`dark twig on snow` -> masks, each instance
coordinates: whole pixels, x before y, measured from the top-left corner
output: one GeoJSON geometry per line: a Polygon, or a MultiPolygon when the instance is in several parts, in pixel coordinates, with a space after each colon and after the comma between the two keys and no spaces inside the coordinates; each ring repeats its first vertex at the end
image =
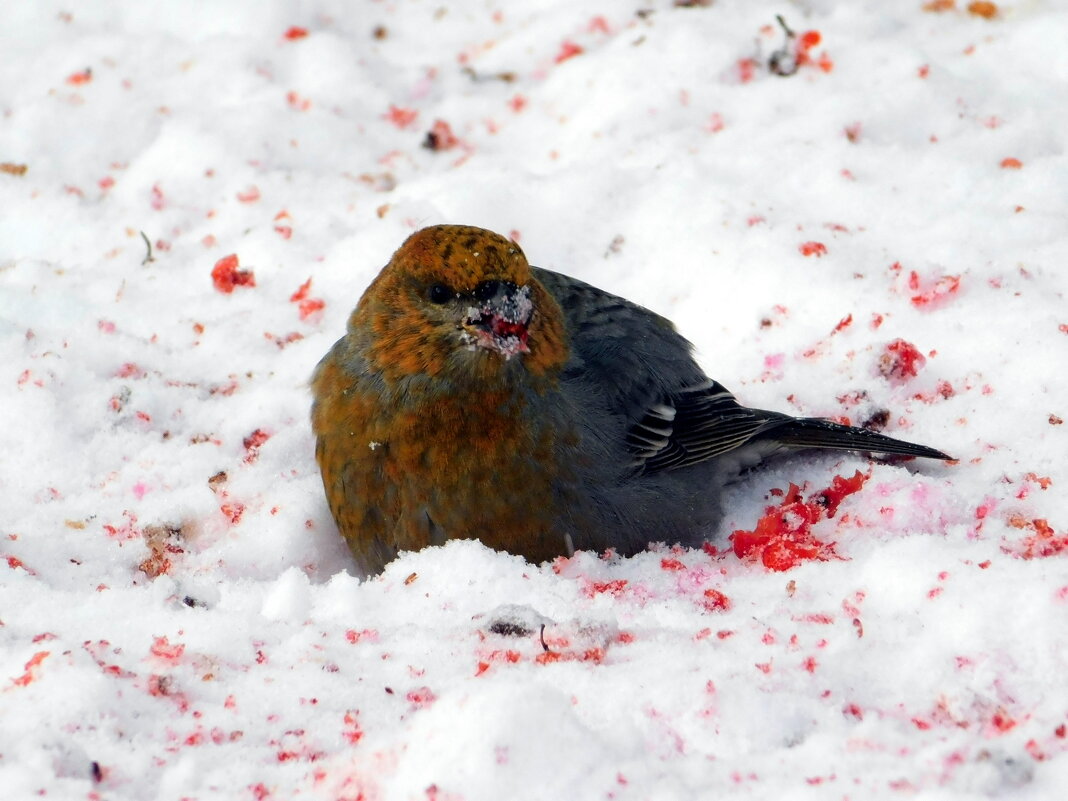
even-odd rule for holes
{"type": "Polygon", "coordinates": [[[769,71],[776,75],[783,77],[789,77],[796,73],[799,66],[794,45],[796,35],[787,24],[781,15],[775,16],[786,37],[782,47],[774,51],[769,57],[768,66],[769,71]]]}
{"type": "Polygon", "coordinates": [[[145,243],[147,249],[147,253],[145,257],[141,262],[142,266],[149,263],[154,262],[151,242],[143,231],[140,231],[140,235],[145,243]]]}

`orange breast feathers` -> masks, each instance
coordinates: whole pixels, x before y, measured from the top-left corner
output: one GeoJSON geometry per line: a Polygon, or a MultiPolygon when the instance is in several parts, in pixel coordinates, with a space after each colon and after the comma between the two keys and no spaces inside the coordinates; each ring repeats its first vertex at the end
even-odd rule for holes
{"type": "Polygon", "coordinates": [[[453,538],[477,538],[491,547],[522,555],[535,562],[548,560],[568,550],[564,541],[568,526],[550,513],[573,492],[578,436],[526,411],[524,395],[503,389],[437,396],[394,406],[366,389],[334,359],[325,359],[312,382],[317,401],[313,410],[313,427],[318,438],[317,455],[331,512],[359,562],[381,552],[386,562],[399,550],[415,550],[453,538]],[[560,469],[547,471],[548,464],[557,464],[560,469]]]}

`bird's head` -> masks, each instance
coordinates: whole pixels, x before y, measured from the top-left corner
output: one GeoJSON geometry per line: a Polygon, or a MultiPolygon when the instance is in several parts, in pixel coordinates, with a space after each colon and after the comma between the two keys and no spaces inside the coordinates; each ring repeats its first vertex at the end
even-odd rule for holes
{"type": "Polygon", "coordinates": [[[451,367],[488,375],[500,373],[504,364],[517,359],[532,373],[543,373],[560,366],[567,357],[561,308],[535,278],[519,245],[489,230],[466,226],[442,225],[425,228],[408,237],[367,290],[353,314],[349,328],[371,334],[367,347],[372,363],[386,375],[436,374],[451,367]]]}

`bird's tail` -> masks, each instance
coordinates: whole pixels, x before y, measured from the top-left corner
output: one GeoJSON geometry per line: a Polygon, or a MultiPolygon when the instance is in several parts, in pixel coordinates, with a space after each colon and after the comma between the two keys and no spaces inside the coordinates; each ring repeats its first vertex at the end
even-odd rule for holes
{"type": "Polygon", "coordinates": [[[817,418],[796,418],[785,422],[767,433],[768,438],[791,448],[816,448],[847,449],[946,460],[952,460],[950,456],[934,448],[897,439],[862,428],[849,426],[817,418]]]}

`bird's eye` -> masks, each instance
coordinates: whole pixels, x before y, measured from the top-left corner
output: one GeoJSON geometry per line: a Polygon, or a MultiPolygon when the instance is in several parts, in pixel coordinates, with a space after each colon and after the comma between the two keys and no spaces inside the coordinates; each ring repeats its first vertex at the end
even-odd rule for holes
{"type": "Polygon", "coordinates": [[[428,291],[428,297],[431,302],[437,304],[444,304],[455,297],[455,293],[448,286],[441,284],[433,284],[428,291]]]}

